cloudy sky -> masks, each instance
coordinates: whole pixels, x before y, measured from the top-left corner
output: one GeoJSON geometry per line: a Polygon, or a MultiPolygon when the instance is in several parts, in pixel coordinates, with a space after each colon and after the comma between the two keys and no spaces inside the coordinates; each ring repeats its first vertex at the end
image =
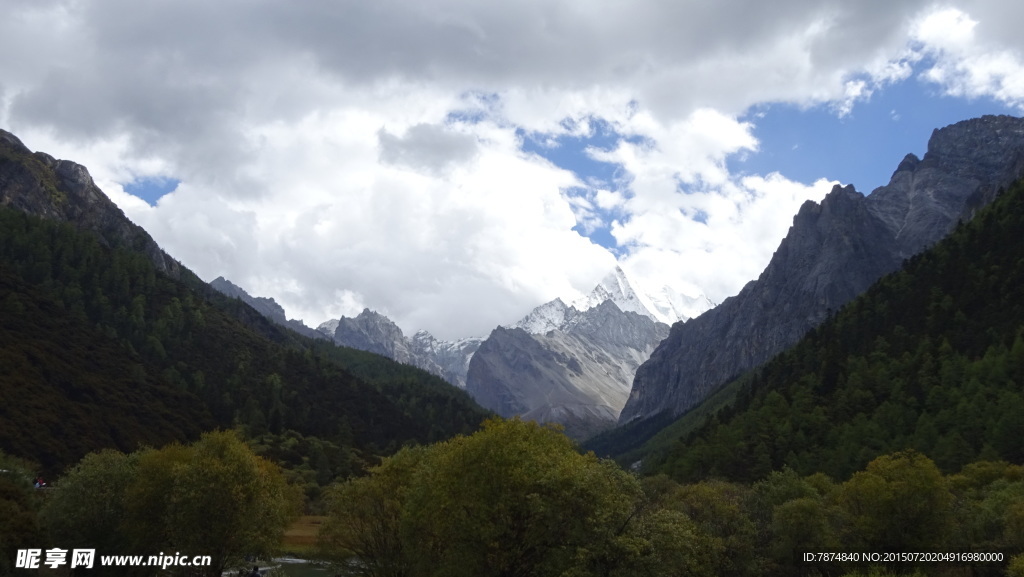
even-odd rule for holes
{"type": "Polygon", "coordinates": [[[867,193],[886,182],[905,152],[923,153],[931,129],[984,113],[1020,114],[1024,105],[1024,2],[808,1],[520,0],[494,3],[475,0],[65,0],[0,0],[0,126],[15,133],[31,148],[85,164],[103,190],[172,254],[207,280],[223,275],[257,295],[275,297],[290,314],[312,325],[369,307],[389,315],[407,331],[424,328],[446,339],[486,333],[497,324],[512,322],[543,301],[588,290],[618,262],[651,291],[663,285],[721,302],[764,268],[802,201],[819,199],[838,181],[867,193]]]}

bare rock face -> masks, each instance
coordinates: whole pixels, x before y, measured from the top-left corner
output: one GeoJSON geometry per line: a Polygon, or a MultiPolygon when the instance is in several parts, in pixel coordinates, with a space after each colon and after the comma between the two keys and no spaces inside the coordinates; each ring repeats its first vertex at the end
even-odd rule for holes
{"type": "Polygon", "coordinates": [[[518,415],[526,419],[562,424],[570,437],[585,438],[613,425],[626,399],[635,371],[667,334],[668,326],[634,312],[623,312],[609,299],[599,305],[581,312],[569,306],[560,326],[541,334],[532,334],[521,328],[497,327],[480,347],[470,362],[465,388],[481,405],[507,417],[518,415]]]}
{"type": "Polygon", "coordinates": [[[796,343],[805,334],[884,275],[897,269],[905,259],[934,244],[1024,173],[1024,120],[1007,116],[985,116],[934,131],[923,160],[908,154],[887,184],[864,197],[851,187],[835,187],[821,203],[806,202],[794,218],[793,226],[758,279],[747,284],[736,296],[694,319],[673,325],[670,335],[637,371],[629,399],[619,417],[619,424],[668,412],[676,416],[694,407],[731,378],[762,363],[796,343]]]}
{"type": "Polygon", "coordinates": [[[210,286],[225,295],[232,298],[237,298],[245,302],[269,319],[279,324],[285,324],[287,320],[284,309],[273,298],[257,297],[253,297],[246,291],[223,277],[219,277],[210,283],[210,286]]]}
{"type": "Polygon", "coordinates": [[[209,283],[210,287],[229,297],[240,299],[268,319],[277,324],[290,329],[306,337],[317,339],[327,339],[327,336],[305,325],[301,321],[287,319],[284,309],[272,298],[252,296],[242,288],[223,277],[219,277],[209,283]]]}
{"type": "Polygon", "coordinates": [[[484,339],[477,337],[464,338],[454,341],[444,341],[436,338],[428,332],[419,330],[410,340],[410,349],[413,355],[413,363],[417,366],[438,375],[450,383],[462,389],[466,388],[466,378],[471,360],[484,339]]]}
{"type": "Polygon", "coordinates": [[[412,356],[408,342],[400,328],[385,316],[366,308],[362,313],[353,318],[343,317],[338,321],[333,337],[336,343],[360,350],[371,352],[385,356],[402,363],[412,364],[412,356]]]}
{"type": "Polygon", "coordinates": [[[145,230],[131,222],[124,214],[94,183],[86,168],[70,161],[56,159],[42,152],[33,153],[15,136],[0,129],[0,205],[9,206],[33,215],[53,220],[72,223],[77,227],[97,234],[101,242],[107,246],[133,250],[144,253],[160,271],[174,278],[180,278],[182,270],[181,264],[165,253],[145,230]]]}

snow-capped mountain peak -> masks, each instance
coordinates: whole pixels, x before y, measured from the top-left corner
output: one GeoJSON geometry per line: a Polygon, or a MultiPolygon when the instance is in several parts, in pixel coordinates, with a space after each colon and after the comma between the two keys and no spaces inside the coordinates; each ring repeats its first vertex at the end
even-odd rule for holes
{"type": "Polygon", "coordinates": [[[649,299],[644,298],[634,287],[634,285],[621,268],[616,266],[614,270],[604,277],[596,287],[587,295],[573,302],[572,305],[579,310],[588,310],[608,300],[612,300],[623,312],[634,312],[668,324],[675,321],[666,321],[655,314],[654,308],[649,299]]]}
{"type": "Polygon", "coordinates": [[[544,334],[552,330],[558,330],[564,326],[569,308],[559,297],[552,301],[538,306],[510,328],[520,328],[531,334],[544,334]]]}
{"type": "Polygon", "coordinates": [[[676,322],[693,318],[715,306],[703,293],[695,297],[684,294],[668,286],[662,286],[659,290],[650,291],[629,277],[621,267],[616,266],[589,294],[572,302],[572,306],[581,311],[587,310],[596,306],[607,300],[611,300],[624,312],[631,311],[648,317],[656,321],[671,325],[676,322]]]}
{"type": "Polygon", "coordinates": [[[336,331],[340,323],[340,319],[334,319],[323,322],[315,329],[330,338],[333,339],[336,331]]]}
{"type": "Polygon", "coordinates": [[[545,334],[553,330],[564,330],[569,322],[580,314],[610,300],[623,312],[633,312],[668,325],[694,317],[711,308],[715,305],[702,294],[696,297],[688,296],[667,286],[653,292],[646,292],[640,289],[640,285],[631,279],[621,267],[617,266],[598,283],[590,293],[574,300],[568,305],[559,298],[536,307],[528,314],[508,328],[520,328],[531,334],[545,334]]]}
{"type": "Polygon", "coordinates": [[[663,286],[659,291],[647,295],[650,301],[656,319],[671,324],[679,320],[694,318],[717,306],[703,294],[696,296],[691,296],[679,292],[667,286],[663,286]]]}

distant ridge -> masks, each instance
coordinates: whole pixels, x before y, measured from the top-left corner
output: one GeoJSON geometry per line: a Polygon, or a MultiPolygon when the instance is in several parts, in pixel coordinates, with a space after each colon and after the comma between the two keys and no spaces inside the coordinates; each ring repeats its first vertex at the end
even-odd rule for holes
{"type": "Polygon", "coordinates": [[[417,367],[440,377],[460,388],[465,388],[469,362],[483,339],[472,337],[451,341],[441,341],[426,331],[419,331],[408,338],[397,325],[386,316],[366,308],[359,315],[326,321],[317,327],[317,331],[339,345],[379,354],[399,362],[417,367]]]}
{"type": "Polygon", "coordinates": [[[285,310],[272,298],[252,296],[242,288],[221,276],[210,282],[210,287],[231,298],[238,298],[259,312],[268,319],[299,334],[310,338],[319,339],[327,338],[324,334],[309,327],[297,320],[290,320],[286,318],[285,310]]]}

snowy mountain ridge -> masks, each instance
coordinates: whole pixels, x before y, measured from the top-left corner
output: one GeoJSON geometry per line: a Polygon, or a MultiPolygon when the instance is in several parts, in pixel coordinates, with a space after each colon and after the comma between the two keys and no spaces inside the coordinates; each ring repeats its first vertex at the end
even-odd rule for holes
{"type": "Polygon", "coordinates": [[[596,307],[607,301],[611,301],[623,312],[634,312],[658,322],[669,325],[695,317],[715,306],[704,294],[694,297],[683,294],[665,285],[653,294],[638,290],[636,281],[631,280],[621,267],[616,266],[614,270],[607,274],[590,293],[574,300],[568,305],[559,297],[535,308],[523,318],[506,328],[520,328],[531,334],[544,334],[553,330],[566,330],[570,321],[580,313],[596,307]]]}

